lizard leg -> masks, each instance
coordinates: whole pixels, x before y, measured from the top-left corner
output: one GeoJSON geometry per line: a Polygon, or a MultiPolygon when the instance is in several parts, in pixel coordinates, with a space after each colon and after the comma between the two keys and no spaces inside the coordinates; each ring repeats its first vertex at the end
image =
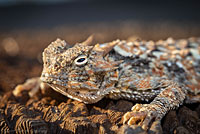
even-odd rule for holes
{"type": "Polygon", "coordinates": [[[21,93],[26,90],[27,91],[28,91],[29,96],[32,97],[40,91],[40,88],[42,92],[46,90],[48,87],[48,85],[44,83],[40,80],[40,77],[33,77],[35,78],[31,78],[27,80],[26,81],[25,83],[17,85],[13,91],[13,95],[16,96],[21,96],[21,93]]]}
{"type": "Polygon", "coordinates": [[[169,86],[168,86],[163,90],[160,93],[150,104],[136,104],[136,105],[132,107],[131,112],[127,112],[124,116],[123,119],[123,123],[127,123],[129,125],[138,125],[142,126],[142,128],[146,130],[150,128],[151,128],[151,124],[156,121],[160,121],[166,113],[170,110],[178,107],[182,103],[185,98],[185,92],[178,84],[174,82],[170,82],[169,86]]]}

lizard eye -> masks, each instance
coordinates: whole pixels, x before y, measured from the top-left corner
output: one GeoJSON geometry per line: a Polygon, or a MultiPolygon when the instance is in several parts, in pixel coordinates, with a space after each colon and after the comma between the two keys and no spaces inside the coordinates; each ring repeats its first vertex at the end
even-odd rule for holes
{"type": "Polygon", "coordinates": [[[80,56],[75,59],[75,64],[78,65],[83,65],[87,63],[87,57],[83,55],[80,56]]]}

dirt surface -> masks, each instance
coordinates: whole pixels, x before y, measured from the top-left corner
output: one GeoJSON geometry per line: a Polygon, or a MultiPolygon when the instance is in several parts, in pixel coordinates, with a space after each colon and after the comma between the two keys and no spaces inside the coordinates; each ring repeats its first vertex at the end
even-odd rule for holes
{"type": "MultiPolygon", "coordinates": [[[[75,27],[63,27],[46,30],[28,30],[4,32],[0,34],[0,129],[1,133],[19,133],[17,132],[30,133],[32,132],[37,133],[86,133],[90,134],[93,133],[127,133],[139,133],[144,134],[145,132],[139,127],[134,126],[130,127],[122,124],[121,118],[124,113],[130,110],[135,103],[130,101],[122,100],[115,101],[108,99],[104,99],[95,104],[89,105],[72,100],[62,95],[51,90],[47,93],[43,95],[39,94],[30,99],[28,94],[25,90],[22,95],[18,97],[13,96],[12,91],[16,85],[23,83],[29,78],[40,76],[42,69],[42,64],[41,55],[44,48],[58,37],[65,40],[71,44],[82,41],[87,38],[90,34],[96,33],[96,42],[102,43],[104,42],[111,41],[118,38],[132,40],[139,38],[150,40],[150,39],[154,40],[165,39],[171,36],[175,38],[189,38],[190,36],[199,35],[199,30],[194,26],[186,26],[185,30],[183,25],[180,26],[175,24],[170,26],[170,24],[159,26],[159,30],[152,30],[154,26],[149,29],[144,30],[143,25],[137,25],[131,22],[127,23],[105,26],[103,24],[93,25],[82,25],[75,27]],[[87,32],[83,30],[87,28],[87,32]]],[[[180,134],[184,133],[187,134],[195,134],[200,133],[200,104],[182,105],[178,110],[171,111],[163,118],[161,126],[155,126],[155,129],[149,132],[169,134],[169,133],[180,134]]]]}

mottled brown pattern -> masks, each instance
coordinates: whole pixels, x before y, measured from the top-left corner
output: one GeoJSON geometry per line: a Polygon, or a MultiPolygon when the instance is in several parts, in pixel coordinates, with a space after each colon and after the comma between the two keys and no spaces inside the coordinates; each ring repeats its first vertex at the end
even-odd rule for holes
{"type": "MultiPolygon", "coordinates": [[[[43,58],[44,66],[42,74],[40,78],[42,82],[46,83],[55,90],[70,98],[86,103],[95,103],[105,97],[108,97],[114,99],[126,99],[138,102],[147,102],[150,104],[137,104],[133,106],[132,111],[125,114],[123,118],[123,123],[130,125],[134,124],[139,125],[145,130],[150,129],[152,124],[159,122],[169,110],[177,108],[186,100],[186,102],[200,102],[199,90],[200,70],[200,38],[191,38],[187,40],[174,40],[170,38],[165,41],[161,40],[157,42],[147,41],[139,41],[131,42],[118,40],[103,44],[92,44],[92,37],[89,37],[85,42],[77,44],[70,48],[65,42],[58,39],[50,44],[43,52],[43,58]]],[[[41,83],[38,78],[38,84],[42,84],[41,83]]],[[[24,86],[15,89],[18,90],[24,86]]]]}

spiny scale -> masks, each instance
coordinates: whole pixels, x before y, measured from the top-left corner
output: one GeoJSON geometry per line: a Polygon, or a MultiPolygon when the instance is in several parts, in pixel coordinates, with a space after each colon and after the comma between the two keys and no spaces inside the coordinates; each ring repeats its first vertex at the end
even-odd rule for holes
{"type": "MultiPolygon", "coordinates": [[[[177,108],[180,104],[182,104],[185,98],[189,100],[188,102],[200,102],[200,40],[199,38],[191,38],[187,40],[174,40],[170,38],[165,41],[161,40],[157,42],[149,41],[136,41],[130,42],[117,40],[112,42],[101,44],[92,44],[92,37],[89,37],[85,42],[76,44],[71,48],[66,42],[59,39],[52,43],[44,50],[43,55],[44,66],[41,78],[42,81],[49,84],[55,90],[73,99],[87,103],[95,103],[105,97],[108,97],[114,99],[126,99],[134,101],[153,101],[146,105],[137,105],[137,110],[131,112],[146,111],[142,113],[149,114],[156,110],[155,119],[159,118],[160,119],[171,109],[177,108]]],[[[130,122],[127,124],[132,124],[134,119],[130,118],[127,113],[124,120],[130,122]]],[[[146,116],[141,116],[141,118],[145,118],[146,116]]],[[[148,122],[152,119],[148,118],[148,122]]],[[[146,119],[141,119],[142,121],[146,119]]]]}

